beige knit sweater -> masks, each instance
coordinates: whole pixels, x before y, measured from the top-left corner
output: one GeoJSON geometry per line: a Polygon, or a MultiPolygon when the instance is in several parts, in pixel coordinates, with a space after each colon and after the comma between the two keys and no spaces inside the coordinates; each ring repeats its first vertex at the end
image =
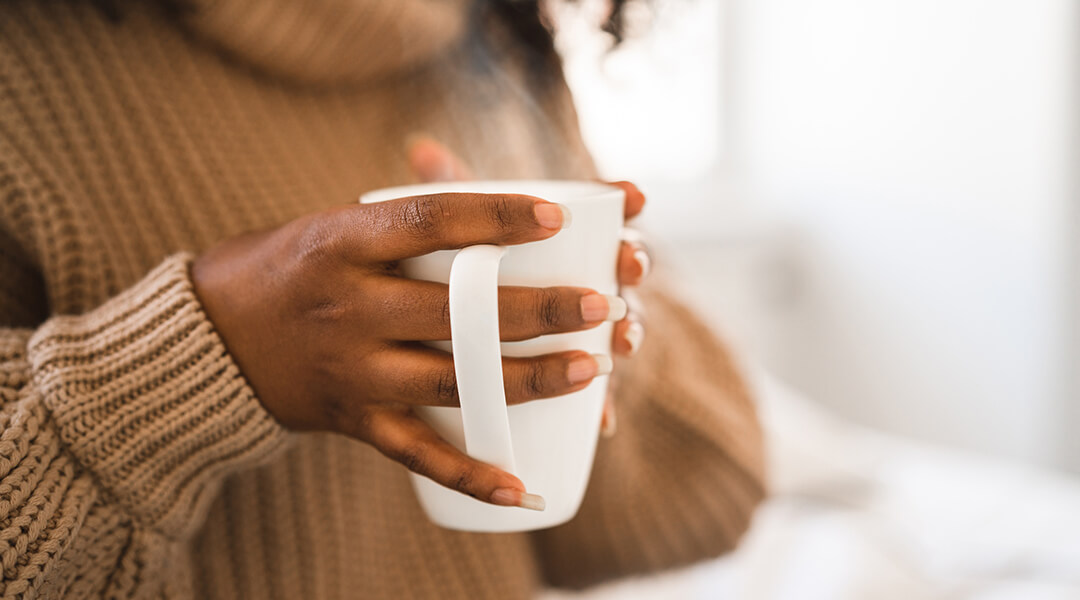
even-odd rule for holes
{"type": "Polygon", "coordinates": [[[427,522],[409,486],[405,469],[365,445],[333,434],[288,434],[261,406],[194,296],[188,270],[190,256],[231,235],[280,224],[313,210],[354,201],[364,190],[408,182],[404,139],[422,131],[461,153],[483,177],[590,177],[593,173],[564,87],[546,102],[533,101],[511,40],[497,26],[483,22],[498,57],[480,68],[467,0],[208,0],[183,19],[134,1],[114,23],[87,2],[2,0],[0,9],[0,598],[525,598],[542,585],[577,585],[689,563],[733,547],[763,494],[761,434],[743,386],[722,347],[682,308],[655,292],[646,294],[650,337],[639,357],[617,367],[621,431],[600,444],[590,488],[578,518],[563,527],[530,534],[469,534],[440,529],[427,522]]]}

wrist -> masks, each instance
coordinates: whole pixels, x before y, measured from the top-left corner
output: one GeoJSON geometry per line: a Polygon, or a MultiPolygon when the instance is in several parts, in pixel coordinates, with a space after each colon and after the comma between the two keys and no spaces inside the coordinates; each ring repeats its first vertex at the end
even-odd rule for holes
{"type": "Polygon", "coordinates": [[[302,339],[297,339],[296,320],[288,308],[294,304],[293,292],[306,287],[297,276],[292,251],[295,227],[286,226],[275,230],[244,235],[231,239],[196,258],[191,264],[191,276],[195,293],[207,317],[263,407],[281,423],[292,429],[311,429],[316,425],[304,411],[304,403],[296,401],[305,394],[302,362],[307,354],[302,339]]]}

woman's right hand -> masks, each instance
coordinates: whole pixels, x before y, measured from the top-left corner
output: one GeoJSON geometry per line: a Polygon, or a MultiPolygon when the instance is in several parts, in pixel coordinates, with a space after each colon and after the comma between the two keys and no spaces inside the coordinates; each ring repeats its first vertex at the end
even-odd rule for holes
{"type": "MultiPolygon", "coordinates": [[[[415,405],[458,406],[453,357],[418,342],[450,339],[448,288],[442,284],[402,278],[397,261],[437,251],[479,244],[517,244],[546,239],[559,231],[565,221],[562,206],[523,195],[441,194],[335,208],[298,219],[279,228],[231,239],[197,259],[191,269],[196,293],[229,350],[266,409],[287,428],[335,431],[360,439],[415,472],[481,500],[497,504],[542,509],[543,499],[527,493],[521,480],[493,466],[472,459],[446,442],[412,412],[415,405]]],[[[499,294],[500,330],[503,340],[520,340],[546,334],[588,329],[625,315],[625,302],[584,288],[557,287],[549,288],[501,287],[499,294]]],[[[596,376],[610,371],[612,361],[579,350],[527,358],[503,358],[507,402],[514,403],[566,394],[583,388],[596,376]]]]}

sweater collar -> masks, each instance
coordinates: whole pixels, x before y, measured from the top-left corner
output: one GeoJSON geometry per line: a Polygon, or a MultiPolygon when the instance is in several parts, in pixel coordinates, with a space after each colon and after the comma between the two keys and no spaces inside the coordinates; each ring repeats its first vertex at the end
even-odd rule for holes
{"type": "Polygon", "coordinates": [[[388,75],[428,61],[462,36],[467,26],[470,0],[196,0],[184,19],[195,32],[237,59],[265,72],[304,83],[321,85],[357,83],[388,75]]]}

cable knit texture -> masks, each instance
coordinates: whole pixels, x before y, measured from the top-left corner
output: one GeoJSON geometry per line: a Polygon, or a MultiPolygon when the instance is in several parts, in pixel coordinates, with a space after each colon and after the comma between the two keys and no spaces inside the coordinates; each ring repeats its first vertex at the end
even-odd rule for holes
{"type": "Polygon", "coordinates": [[[620,433],[600,443],[592,479],[579,517],[564,526],[530,534],[470,534],[439,529],[425,520],[402,467],[365,445],[333,434],[287,434],[261,406],[198,302],[189,275],[191,256],[226,238],[350,201],[369,189],[412,182],[404,149],[410,135],[424,132],[451,147],[484,178],[594,177],[565,85],[538,99],[518,46],[500,25],[463,0],[206,0],[179,14],[142,2],[119,2],[119,21],[87,2],[5,1],[0,12],[0,598],[493,598],[529,598],[542,585],[574,586],[686,564],[733,548],[764,493],[761,434],[747,393],[725,350],[690,313],[656,289],[643,291],[651,335],[640,354],[616,370],[620,433]]]}

